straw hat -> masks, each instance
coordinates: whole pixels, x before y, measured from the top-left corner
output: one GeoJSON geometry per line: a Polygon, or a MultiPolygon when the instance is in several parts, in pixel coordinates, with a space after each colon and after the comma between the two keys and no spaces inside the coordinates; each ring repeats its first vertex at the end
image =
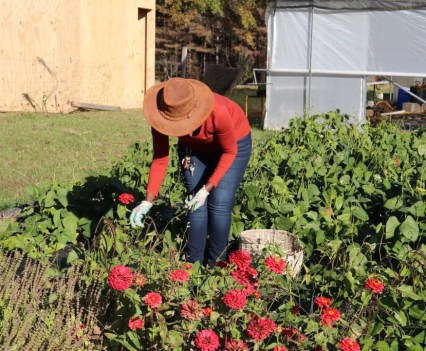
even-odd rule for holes
{"type": "Polygon", "coordinates": [[[170,136],[183,136],[188,134],[200,127],[210,114],[213,108],[214,100],[214,95],[208,86],[201,82],[196,80],[179,78],[171,78],[170,80],[155,85],[148,90],[144,99],[144,113],[147,120],[153,128],[163,134],[170,136]]]}

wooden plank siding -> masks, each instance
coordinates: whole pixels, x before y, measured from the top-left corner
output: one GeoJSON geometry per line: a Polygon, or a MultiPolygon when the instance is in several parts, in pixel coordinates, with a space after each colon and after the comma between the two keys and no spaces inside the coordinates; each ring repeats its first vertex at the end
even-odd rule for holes
{"type": "Polygon", "coordinates": [[[141,107],[146,88],[154,84],[155,74],[155,0],[26,0],[14,1],[0,0],[0,101],[0,111],[27,111],[68,112],[74,110],[73,103],[84,101],[85,103],[118,106],[123,109],[141,107]]]}

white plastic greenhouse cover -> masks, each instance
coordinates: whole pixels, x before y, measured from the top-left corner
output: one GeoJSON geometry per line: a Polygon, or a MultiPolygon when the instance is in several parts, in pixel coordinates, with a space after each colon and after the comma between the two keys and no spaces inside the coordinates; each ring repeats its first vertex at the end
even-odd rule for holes
{"type": "Polygon", "coordinates": [[[291,118],[311,114],[323,113],[338,109],[343,113],[353,116],[354,121],[361,123],[365,120],[366,88],[366,76],[405,76],[426,77],[426,1],[301,1],[277,1],[270,4],[267,14],[268,38],[268,52],[266,113],[264,123],[264,128],[275,129],[287,126],[291,118]]]}

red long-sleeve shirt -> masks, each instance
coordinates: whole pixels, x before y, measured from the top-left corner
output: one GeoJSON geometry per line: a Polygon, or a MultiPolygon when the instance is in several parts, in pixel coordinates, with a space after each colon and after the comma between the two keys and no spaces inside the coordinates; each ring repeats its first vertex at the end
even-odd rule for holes
{"type": "MultiPolygon", "coordinates": [[[[194,151],[212,152],[220,150],[222,152],[217,165],[214,171],[208,180],[215,188],[232,164],[236,156],[238,150],[236,141],[249,134],[251,128],[246,115],[238,104],[227,98],[218,94],[214,94],[214,106],[210,115],[202,125],[199,131],[196,135],[186,135],[178,138],[179,144],[184,145],[194,151]]],[[[169,157],[169,137],[152,129],[153,147],[153,160],[150,168],[147,191],[157,196],[166,173],[169,157]]]]}

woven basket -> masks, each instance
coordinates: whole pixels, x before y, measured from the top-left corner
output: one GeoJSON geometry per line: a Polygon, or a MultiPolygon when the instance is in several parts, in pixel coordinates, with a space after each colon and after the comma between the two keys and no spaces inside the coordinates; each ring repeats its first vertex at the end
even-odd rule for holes
{"type": "Polygon", "coordinates": [[[300,272],[303,262],[303,249],[296,235],[287,231],[270,229],[257,229],[255,230],[247,230],[240,233],[239,240],[239,248],[248,252],[253,256],[259,256],[264,248],[268,246],[274,245],[282,249],[285,255],[284,259],[285,259],[291,275],[296,276],[300,272]]]}

